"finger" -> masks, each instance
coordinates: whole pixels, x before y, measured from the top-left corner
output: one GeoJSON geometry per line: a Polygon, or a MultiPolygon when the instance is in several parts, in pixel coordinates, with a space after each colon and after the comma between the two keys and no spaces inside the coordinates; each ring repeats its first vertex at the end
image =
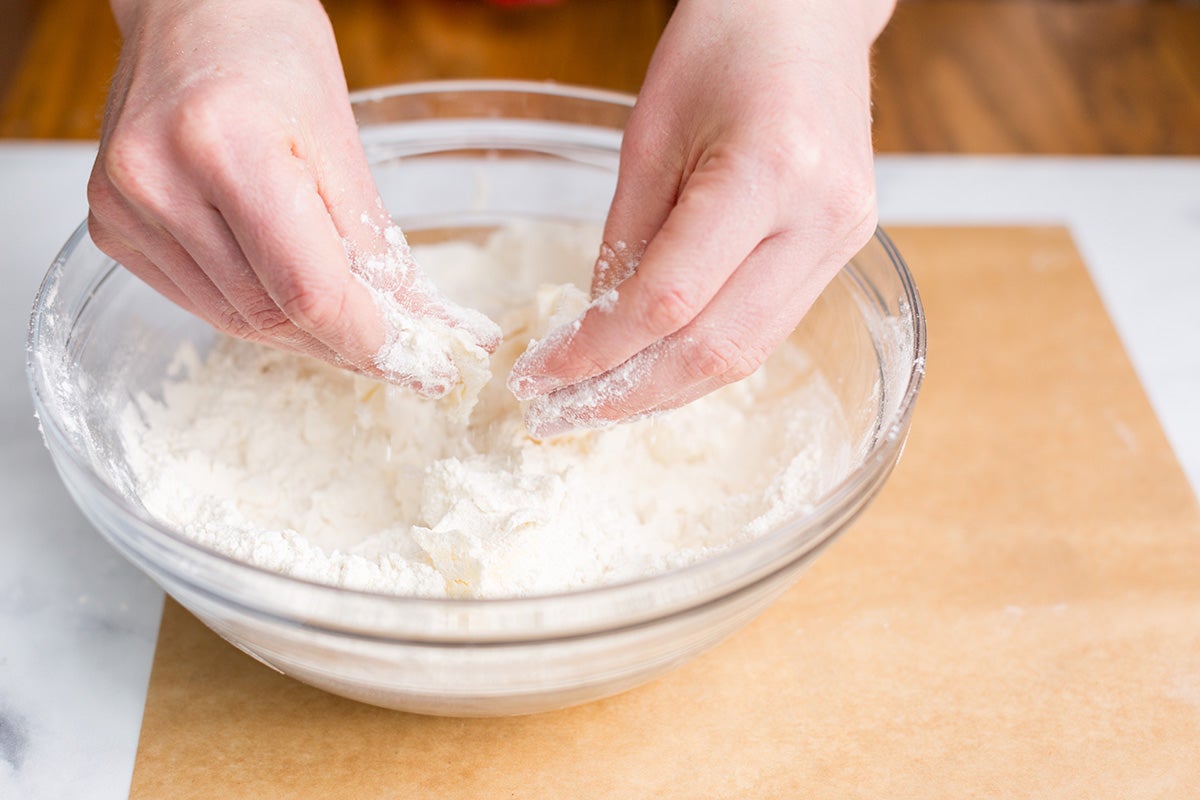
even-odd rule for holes
{"type": "Polygon", "coordinates": [[[754,372],[791,332],[840,265],[839,259],[808,251],[796,236],[776,236],[762,243],[731,278],[720,293],[690,325],[639,353],[609,373],[535,399],[526,409],[526,424],[533,435],[543,439],[574,428],[597,428],[683,405],[754,372]]]}
{"type": "Polygon", "coordinates": [[[792,233],[773,236],[761,245],[696,321],[678,336],[681,347],[673,372],[662,376],[665,384],[679,386],[670,398],[639,408],[638,412],[667,410],[682,406],[721,387],[750,376],[790,336],[828,284],[855,252],[855,248],[821,248],[813,237],[792,233]]]}
{"type": "Polygon", "coordinates": [[[500,327],[482,313],[456,305],[442,294],[417,265],[403,231],[392,222],[376,192],[364,160],[361,166],[366,180],[348,188],[317,187],[324,198],[329,191],[340,197],[354,196],[360,199],[328,205],[336,228],[343,234],[342,240],[351,271],[366,284],[385,323],[387,343],[374,357],[386,377],[399,375],[422,395],[434,398],[443,396],[474,373],[479,373],[487,356],[471,346],[494,352],[502,339],[500,327]],[[349,210],[370,204],[374,210],[354,216],[349,210]]]}
{"type": "MultiPolygon", "coordinates": [[[[242,333],[250,334],[253,330],[237,313],[177,241],[162,229],[155,226],[122,200],[108,205],[102,210],[93,208],[91,214],[105,230],[121,232],[121,241],[127,249],[137,252],[170,282],[188,301],[191,311],[222,331],[236,336],[242,333]]],[[[157,289],[161,285],[151,283],[157,289]]]]}
{"type": "Polygon", "coordinates": [[[351,269],[377,293],[377,300],[383,302],[386,309],[414,320],[423,319],[435,326],[439,324],[464,332],[477,345],[490,353],[498,348],[502,335],[499,326],[482,313],[456,304],[443,294],[424,271],[418,266],[401,229],[389,221],[380,239],[384,244],[381,248],[378,241],[371,241],[365,249],[348,241],[346,246],[351,269]]]}
{"type": "Polygon", "coordinates": [[[319,342],[311,341],[302,346],[286,340],[273,340],[253,328],[231,304],[180,243],[165,230],[134,210],[123,198],[114,198],[101,210],[93,209],[88,216],[96,221],[94,226],[114,249],[107,252],[162,294],[224,333],[250,341],[273,344],[289,351],[313,356],[334,364],[339,364],[339,357],[319,342]],[[129,263],[116,255],[119,250],[129,263]],[[115,231],[125,231],[123,236],[115,231]]]}
{"type": "Polygon", "coordinates": [[[320,341],[358,369],[382,374],[389,381],[408,384],[431,397],[443,396],[458,379],[458,371],[448,355],[435,349],[394,346],[384,323],[401,326],[405,335],[420,330],[409,320],[384,319],[377,296],[351,270],[343,243],[310,171],[299,160],[268,155],[254,164],[239,165],[254,175],[254,181],[213,181],[208,192],[223,216],[252,269],[278,307],[298,327],[320,341]]]}
{"type": "Polygon", "coordinates": [[[89,211],[88,220],[89,235],[98,248],[157,292],[184,310],[197,316],[201,316],[197,307],[185,293],[142,253],[129,244],[112,228],[102,223],[94,212],[89,211]]]}
{"type": "Polygon", "coordinates": [[[374,288],[386,292],[402,308],[415,317],[431,317],[451,327],[465,331],[474,342],[489,352],[494,352],[501,340],[501,331],[493,321],[477,311],[459,306],[444,295],[417,264],[402,230],[392,221],[374,183],[358,132],[347,109],[345,124],[335,126],[336,146],[324,149],[315,162],[317,189],[325,202],[334,225],[341,235],[352,268],[374,288]]]}
{"type": "Polygon", "coordinates": [[[591,287],[591,299],[599,307],[610,309],[619,296],[618,287],[635,274],[645,253],[647,244],[646,240],[632,240],[632,243],[620,238],[610,239],[606,237],[601,244],[599,254],[593,268],[591,287]]]}
{"type": "Polygon", "coordinates": [[[647,245],[666,220],[678,198],[679,177],[683,167],[663,155],[675,152],[653,128],[653,117],[639,104],[634,110],[622,139],[617,186],[606,220],[600,253],[593,270],[591,294],[593,300],[611,291],[636,272],[647,245]]]}
{"type": "Polygon", "coordinates": [[[167,223],[165,230],[175,238],[195,263],[204,266],[207,276],[228,303],[249,326],[260,334],[262,340],[283,345],[292,351],[310,354],[328,361],[334,357],[336,364],[341,362],[327,346],[296,326],[283,312],[270,296],[254,272],[225,221],[215,208],[198,197],[180,201],[170,219],[179,220],[178,224],[167,223]]]}
{"type": "Polygon", "coordinates": [[[757,213],[754,194],[719,166],[698,170],[659,231],[652,239],[636,273],[622,283],[614,303],[593,304],[578,323],[557,329],[517,361],[510,377],[510,387],[517,397],[524,399],[601,374],[616,367],[655,342],[685,327],[708,305],[735,270],[770,232],[768,214],[757,213]]]}

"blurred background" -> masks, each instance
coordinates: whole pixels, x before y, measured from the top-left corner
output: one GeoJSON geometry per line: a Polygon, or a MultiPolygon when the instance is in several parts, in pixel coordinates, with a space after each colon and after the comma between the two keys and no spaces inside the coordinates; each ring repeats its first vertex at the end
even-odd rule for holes
{"type": "MultiPolygon", "coordinates": [[[[903,0],[875,50],[876,149],[885,152],[1154,155],[1200,155],[1200,3],[1190,0],[903,0]]],[[[503,77],[558,81],[636,92],[659,35],[673,8],[672,0],[340,0],[327,0],[351,88],[434,78],[503,77]]],[[[119,36],[104,0],[0,0],[0,138],[96,139],[106,86],[119,52],[119,36]]]]}

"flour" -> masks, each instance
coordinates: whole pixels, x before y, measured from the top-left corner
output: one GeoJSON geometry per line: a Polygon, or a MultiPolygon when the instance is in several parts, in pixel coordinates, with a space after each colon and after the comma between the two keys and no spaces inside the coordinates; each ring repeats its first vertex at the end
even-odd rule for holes
{"type": "Polygon", "coordinates": [[[385,245],[381,252],[368,253],[358,251],[349,240],[343,241],[353,274],[369,291],[382,318],[386,339],[372,360],[386,380],[408,384],[425,397],[445,399],[444,406],[454,421],[465,422],[474,406],[481,388],[491,377],[487,345],[494,347],[502,336],[499,327],[482,313],[449,302],[436,286],[418,266],[402,230],[397,225],[378,230],[385,245]]]}
{"type": "Polygon", "coordinates": [[[308,358],[222,337],[206,355],[184,349],[159,399],[141,395],[122,420],[123,439],[138,496],[149,513],[205,546],[271,570],[331,585],[400,595],[498,597],[568,591],[649,575],[694,562],[763,534],[803,510],[844,477],[852,465],[850,442],[834,395],[800,348],[786,343],[757,374],[676,411],[631,424],[537,440],[527,432],[521,405],[502,380],[529,344],[589,305],[588,296],[567,281],[586,284],[598,236],[594,231],[542,223],[498,230],[481,246],[459,242],[415,248],[417,258],[456,301],[482,309],[499,321],[504,337],[489,365],[496,378],[474,384],[477,400],[464,416],[399,387],[346,373],[308,358]]]}

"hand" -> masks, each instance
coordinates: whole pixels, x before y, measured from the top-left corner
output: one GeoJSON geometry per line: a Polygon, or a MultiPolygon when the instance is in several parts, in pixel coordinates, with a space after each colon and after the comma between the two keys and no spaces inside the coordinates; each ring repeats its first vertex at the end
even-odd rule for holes
{"type": "Polygon", "coordinates": [[[99,154],[89,184],[89,230],[97,245],[165,296],[228,334],[312,355],[335,364],[411,385],[431,397],[446,393],[456,377],[450,355],[380,364],[376,356],[395,345],[396,307],[418,319],[435,318],[468,331],[480,345],[494,350],[499,332],[484,320],[447,302],[421,276],[401,239],[388,242],[389,220],[370,175],[353,116],[331,26],[317,0],[196,0],[184,3],[114,0],[114,12],[126,38],[106,109],[99,154]],[[376,300],[391,302],[391,322],[376,300]]]}
{"type": "Polygon", "coordinates": [[[576,427],[598,427],[679,406],[753,372],[796,326],[828,281],[870,239],[876,224],[869,94],[869,46],[890,13],[891,3],[838,0],[681,0],[658,46],[624,136],[618,182],[592,284],[593,303],[579,323],[556,329],[515,363],[508,385],[519,399],[532,399],[525,419],[533,435],[545,437],[576,427]]]}

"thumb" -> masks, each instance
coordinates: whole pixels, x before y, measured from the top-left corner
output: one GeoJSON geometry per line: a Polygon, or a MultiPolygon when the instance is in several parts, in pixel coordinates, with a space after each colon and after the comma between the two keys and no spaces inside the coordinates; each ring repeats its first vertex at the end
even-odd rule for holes
{"type": "Polygon", "coordinates": [[[356,129],[330,151],[337,154],[331,168],[323,172],[320,189],[333,223],[343,238],[348,267],[369,289],[384,319],[389,341],[379,353],[380,367],[391,374],[404,374],[432,370],[442,376],[460,371],[461,346],[451,344],[456,341],[494,352],[502,337],[498,325],[481,313],[455,304],[440,291],[417,264],[403,232],[389,217],[373,179],[356,129]],[[422,351],[438,351],[437,364],[412,361],[422,351]]]}
{"type": "Polygon", "coordinates": [[[650,124],[645,122],[640,107],[635,107],[622,141],[617,185],[606,221],[601,248],[593,272],[591,293],[593,300],[613,289],[636,272],[648,243],[664,224],[677,200],[681,181],[682,165],[676,164],[664,137],[646,134],[650,124]]]}

